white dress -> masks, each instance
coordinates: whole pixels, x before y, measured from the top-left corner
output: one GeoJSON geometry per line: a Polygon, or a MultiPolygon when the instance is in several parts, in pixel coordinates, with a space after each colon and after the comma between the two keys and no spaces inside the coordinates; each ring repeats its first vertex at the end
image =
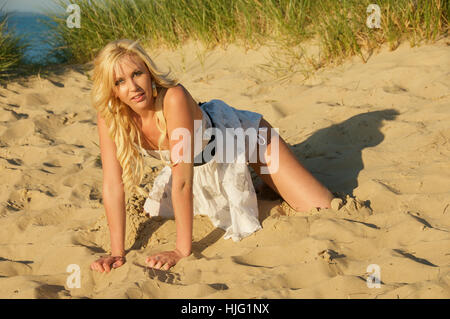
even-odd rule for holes
{"type": "MultiPolygon", "coordinates": [[[[225,163],[214,158],[206,163],[199,166],[194,166],[193,185],[193,203],[194,215],[208,215],[214,227],[219,227],[225,230],[224,240],[231,238],[236,242],[262,228],[258,219],[258,210],[257,199],[250,172],[246,162],[249,157],[249,147],[247,139],[244,146],[237,144],[238,149],[234,156],[235,160],[225,163]]],[[[211,127],[210,117],[216,128],[224,132],[226,128],[241,128],[246,129],[250,127],[258,129],[262,115],[258,113],[236,109],[219,100],[212,100],[201,105],[203,116],[202,124],[198,129],[211,127]]],[[[171,188],[172,182],[170,166],[166,165],[155,179],[153,186],[144,205],[144,210],[151,216],[159,216],[167,218],[173,218],[174,214],[171,197],[171,188]]],[[[150,156],[161,159],[161,155],[168,159],[169,150],[162,150],[163,155],[158,151],[142,149],[144,154],[150,156]]]]}

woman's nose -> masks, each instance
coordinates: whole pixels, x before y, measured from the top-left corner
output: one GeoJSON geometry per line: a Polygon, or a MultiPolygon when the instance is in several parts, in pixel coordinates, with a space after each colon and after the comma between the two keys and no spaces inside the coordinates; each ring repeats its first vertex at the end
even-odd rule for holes
{"type": "Polygon", "coordinates": [[[137,84],[133,78],[131,80],[130,78],[129,85],[129,89],[132,91],[137,91],[139,89],[139,85],[137,84]]]}

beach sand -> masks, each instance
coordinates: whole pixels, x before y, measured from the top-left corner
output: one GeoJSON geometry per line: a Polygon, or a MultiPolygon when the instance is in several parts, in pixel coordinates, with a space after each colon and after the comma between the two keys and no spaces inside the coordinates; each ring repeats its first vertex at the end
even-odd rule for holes
{"type": "MultiPolygon", "coordinates": [[[[152,253],[175,248],[175,221],[147,217],[142,213],[143,198],[132,198],[128,204],[126,249],[130,249],[125,265],[107,274],[90,271],[90,263],[109,250],[109,236],[102,201],[102,174],[95,113],[89,98],[91,83],[82,66],[70,66],[59,69],[47,78],[31,77],[15,81],[0,89],[0,197],[0,298],[389,298],[450,298],[450,52],[447,41],[411,48],[406,44],[391,52],[384,48],[365,63],[356,57],[339,66],[324,68],[304,82],[300,73],[283,82],[279,81],[260,67],[271,53],[268,47],[248,51],[236,46],[206,52],[189,45],[175,51],[150,52],[157,63],[170,67],[184,85],[198,101],[220,99],[237,108],[260,112],[281,134],[304,165],[331,190],[344,199],[342,205],[334,201],[334,209],[296,213],[264,187],[258,195],[262,229],[239,242],[223,239],[224,230],[214,228],[206,216],[195,216],[193,253],[167,272],[145,268],[144,259],[152,253]],[[379,270],[381,286],[370,288],[366,280],[373,270],[379,270]],[[80,270],[80,288],[74,287],[71,272],[69,265],[78,265],[80,270]]],[[[147,191],[162,165],[153,159],[147,158],[145,180],[147,191]]]]}

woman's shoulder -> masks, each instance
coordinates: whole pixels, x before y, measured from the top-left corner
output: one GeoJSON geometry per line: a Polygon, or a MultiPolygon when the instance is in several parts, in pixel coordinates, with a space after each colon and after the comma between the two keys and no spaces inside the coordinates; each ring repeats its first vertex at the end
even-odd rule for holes
{"type": "Polygon", "coordinates": [[[177,104],[181,102],[187,101],[189,96],[189,92],[186,89],[182,84],[178,84],[175,86],[167,89],[165,93],[164,100],[164,104],[177,104]]]}
{"type": "Polygon", "coordinates": [[[179,84],[176,87],[168,88],[165,94],[164,99],[164,108],[165,117],[168,112],[178,113],[176,112],[181,111],[186,107],[192,111],[194,111],[192,106],[195,102],[191,95],[183,85],[179,84]]]}

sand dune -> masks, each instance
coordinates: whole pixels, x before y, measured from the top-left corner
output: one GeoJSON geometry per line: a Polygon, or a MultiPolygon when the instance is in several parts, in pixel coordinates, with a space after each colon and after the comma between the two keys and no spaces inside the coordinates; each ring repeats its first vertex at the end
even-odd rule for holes
{"type": "MultiPolygon", "coordinates": [[[[0,161],[2,181],[0,195],[0,298],[378,298],[450,298],[450,51],[445,41],[413,48],[403,45],[393,52],[381,51],[365,64],[356,58],[337,67],[324,69],[305,82],[299,73],[286,82],[278,82],[258,66],[267,62],[268,47],[247,51],[235,46],[206,53],[191,45],[173,52],[154,52],[156,62],[171,68],[197,100],[204,101],[217,97],[238,108],[261,112],[282,135],[305,166],[331,190],[341,195],[345,202],[329,210],[295,212],[265,188],[259,195],[261,230],[238,243],[222,239],[224,231],[214,228],[206,216],[196,216],[194,220],[194,253],[168,272],[145,269],[144,258],[152,253],[174,247],[175,220],[149,219],[142,213],[143,198],[133,198],[128,205],[126,249],[130,249],[124,266],[108,274],[93,273],[89,267],[90,263],[109,249],[109,237],[101,197],[102,176],[95,112],[89,101],[91,82],[81,66],[64,67],[47,79],[33,77],[16,81],[0,89],[0,161]],[[369,276],[367,266],[377,264],[381,272],[381,288],[369,288],[365,279],[369,276]],[[79,265],[81,272],[81,288],[70,288],[67,283],[69,264],[79,265]]],[[[147,159],[147,190],[162,166],[155,160],[147,159]]]]}

